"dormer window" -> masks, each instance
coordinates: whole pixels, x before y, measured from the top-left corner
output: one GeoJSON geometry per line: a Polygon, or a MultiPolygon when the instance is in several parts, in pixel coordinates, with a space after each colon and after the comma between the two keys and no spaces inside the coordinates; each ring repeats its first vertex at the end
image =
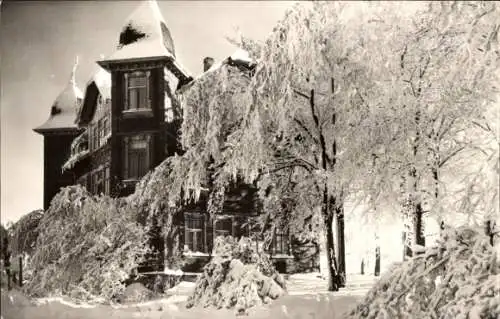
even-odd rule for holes
{"type": "Polygon", "coordinates": [[[57,106],[57,103],[53,105],[51,109],[51,115],[55,115],[61,113],[61,109],[57,106]]]}
{"type": "Polygon", "coordinates": [[[151,105],[149,97],[149,83],[150,71],[145,72],[137,71],[138,72],[125,73],[125,95],[124,112],[151,111],[151,105]]]}

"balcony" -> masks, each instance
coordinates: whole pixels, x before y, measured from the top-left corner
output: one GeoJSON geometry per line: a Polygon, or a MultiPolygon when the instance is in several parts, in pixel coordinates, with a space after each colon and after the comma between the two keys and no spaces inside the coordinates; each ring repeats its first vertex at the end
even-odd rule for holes
{"type": "Polygon", "coordinates": [[[88,134],[85,130],[82,134],[75,138],[71,145],[71,152],[70,156],[67,161],[63,164],[62,169],[63,172],[72,169],[75,165],[89,154],[88,139],[88,134]]]}

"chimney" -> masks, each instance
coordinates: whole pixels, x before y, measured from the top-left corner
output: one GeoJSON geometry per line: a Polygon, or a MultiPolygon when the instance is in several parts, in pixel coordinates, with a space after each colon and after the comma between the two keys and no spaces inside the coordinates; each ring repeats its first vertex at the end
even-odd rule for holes
{"type": "Polygon", "coordinates": [[[205,72],[209,69],[211,68],[211,67],[214,63],[214,59],[210,57],[205,57],[203,60],[203,72],[205,72]]]}

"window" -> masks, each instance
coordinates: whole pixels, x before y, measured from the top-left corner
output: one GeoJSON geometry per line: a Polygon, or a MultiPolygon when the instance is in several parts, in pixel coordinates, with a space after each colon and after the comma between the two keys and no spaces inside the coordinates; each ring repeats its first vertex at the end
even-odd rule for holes
{"type": "Polygon", "coordinates": [[[145,135],[139,135],[131,137],[125,138],[124,171],[124,179],[130,179],[137,180],[144,176],[149,170],[150,166],[150,158],[149,154],[150,150],[149,143],[150,145],[150,137],[145,135]]]}
{"type": "Polygon", "coordinates": [[[104,171],[103,169],[95,171],[92,175],[92,193],[96,195],[98,195],[105,192],[104,177],[104,171]]]}
{"type": "Polygon", "coordinates": [[[84,175],[80,178],[79,183],[82,187],[84,187],[88,189],[88,179],[87,175],[84,175]]]}
{"type": "Polygon", "coordinates": [[[105,172],[105,194],[108,195],[110,194],[110,168],[108,167],[106,167],[105,172]]]}
{"type": "Polygon", "coordinates": [[[235,216],[233,222],[233,226],[234,232],[233,236],[237,238],[240,238],[244,236],[249,238],[249,220],[247,217],[239,216],[235,216]]]}
{"type": "Polygon", "coordinates": [[[99,139],[98,137],[99,142],[98,147],[103,145],[106,143],[108,135],[109,135],[110,131],[109,125],[109,121],[108,117],[102,117],[98,122],[98,129],[99,139]]]}
{"type": "Polygon", "coordinates": [[[99,147],[102,143],[100,142],[102,142],[104,135],[103,119],[99,119],[97,125],[98,135],[99,143],[99,147]]]}
{"type": "Polygon", "coordinates": [[[230,217],[223,217],[225,218],[220,218],[215,221],[214,228],[214,238],[218,237],[219,236],[233,236],[233,219],[230,217]]]}
{"type": "Polygon", "coordinates": [[[108,117],[104,117],[102,120],[103,129],[103,133],[104,137],[108,136],[108,135],[110,132],[109,122],[109,118],[108,117]]]}
{"type": "Polygon", "coordinates": [[[97,122],[91,125],[89,129],[90,135],[90,144],[91,150],[94,150],[105,144],[106,144],[107,138],[110,133],[110,124],[109,117],[105,116],[97,121],[97,122]]]}
{"type": "Polygon", "coordinates": [[[91,176],[91,192],[94,194],[96,194],[97,190],[96,188],[97,184],[97,175],[96,173],[92,173],[91,176]]]}
{"type": "Polygon", "coordinates": [[[290,253],[289,249],[289,245],[288,234],[287,232],[281,229],[276,229],[275,232],[272,243],[271,249],[271,253],[272,255],[279,254],[284,254],[286,255],[290,253]]]}
{"type": "Polygon", "coordinates": [[[148,84],[149,80],[150,72],[141,72],[125,73],[125,93],[126,91],[124,110],[127,111],[131,111],[143,109],[150,109],[148,84]]]}
{"type": "Polygon", "coordinates": [[[171,98],[166,94],[165,95],[164,105],[165,111],[165,121],[168,122],[172,122],[174,119],[174,113],[173,111],[171,98]]]}
{"type": "Polygon", "coordinates": [[[198,213],[184,213],[185,221],[185,237],[184,235],[185,240],[184,244],[186,249],[193,252],[205,252],[205,215],[198,213]]]}
{"type": "Polygon", "coordinates": [[[98,125],[96,124],[92,126],[92,139],[93,149],[95,149],[99,147],[98,129],[98,125]]]}

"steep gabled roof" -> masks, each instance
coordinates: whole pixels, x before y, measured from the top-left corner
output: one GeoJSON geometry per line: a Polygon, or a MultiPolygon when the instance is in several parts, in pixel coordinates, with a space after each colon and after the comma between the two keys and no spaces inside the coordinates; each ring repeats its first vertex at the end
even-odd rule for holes
{"type": "Polygon", "coordinates": [[[175,57],[175,53],[174,42],[156,1],[152,0],[146,0],[139,5],[126,20],[120,34],[118,49],[110,56],[101,62],[121,61],[124,60],[138,59],[150,57],[175,57]]]}
{"type": "Polygon", "coordinates": [[[111,99],[111,74],[100,66],[97,66],[97,69],[91,78],[87,83],[84,98],[81,107],[79,110],[75,121],[79,126],[88,123],[92,118],[94,113],[97,100],[99,94],[101,95],[103,100],[111,99]]]}
{"type": "Polygon", "coordinates": [[[34,129],[35,132],[42,134],[48,132],[63,130],[78,130],[76,123],[75,125],[75,120],[79,106],[83,98],[83,92],[76,86],[75,77],[77,62],[75,62],[70,79],[66,87],[57,97],[52,106],[50,115],[48,119],[45,123],[34,129]]]}
{"type": "Polygon", "coordinates": [[[88,87],[92,82],[95,83],[95,84],[103,98],[104,99],[111,99],[111,75],[108,71],[97,65],[97,70],[93,75],[89,81],[87,83],[86,87],[88,87]]]}

